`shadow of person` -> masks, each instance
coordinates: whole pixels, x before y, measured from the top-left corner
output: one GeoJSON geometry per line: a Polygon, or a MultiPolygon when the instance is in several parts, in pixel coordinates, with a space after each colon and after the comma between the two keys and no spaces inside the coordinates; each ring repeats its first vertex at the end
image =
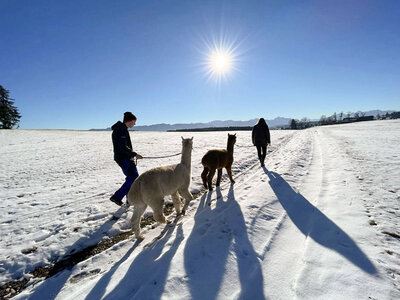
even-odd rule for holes
{"type": "Polygon", "coordinates": [[[176,222],[166,226],[155,242],[152,242],[149,246],[136,256],[123,278],[108,295],[102,299],[160,299],[164,289],[171,261],[184,237],[182,228],[182,224],[178,224],[175,239],[166,252],[164,249],[174,230],[176,222]]]}
{"type": "Polygon", "coordinates": [[[303,234],[310,237],[316,242],[325,247],[335,251],[359,268],[365,272],[371,274],[377,274],[377,270],[373,264],[357,245],[344,231],[299,193],[293,190],[291,186],[276,172],[271,172],[264,168],[264,171],[270,179],[269,183],[281,204],[286,211],[289,217],[292,221],[303,234]]]}
{"type": "Polygon", "coordinates": [[[192,299],[215,299],[219,297],[233,297],[232,293],[238,291],[221,291],[227,293],[219,295],[224,277],[237,278],[235,267],[237,266],[241,290],[238,295],[234,295],[235,298],[244,299],[265,299],[263,291],[263,279],[261,267],[256,254],[248,238],[246,225],[241,209],[234,196],[233,186],[232,184],[225,202],[219,187],[215,188],[217,199],[215,208],[211,209],[210,203],[212,196],[212,192],[207,193],[202,196],[194,219],[195,223],[192,231],[186,242],[184,253],[184,263],[192,299]],[[236,265],[231,265],[236,261],[236,265]]]}
{"type": "Polygon", "coordinates": [[[96,245],[89,246],[79,252],[75,253],[75,249],[79,248],[86,244],[88,241],[95,240],[100,241],[104,234],[108,232],[126,210],[124,207],[120,207],[114,214],[115,218],[108,220],[95,231],[88,236],[85,236],[81,238],[68,248],[65,255],[57,260],[49,272],[48,279],[35,289],[33,293],[29,297],[29,299],[38,300],[55,299],[70,277],[70,272],[61,272],[66,269],[70,269],[75,265],[80,262],[91,253],[92,250],[96,245]]]}

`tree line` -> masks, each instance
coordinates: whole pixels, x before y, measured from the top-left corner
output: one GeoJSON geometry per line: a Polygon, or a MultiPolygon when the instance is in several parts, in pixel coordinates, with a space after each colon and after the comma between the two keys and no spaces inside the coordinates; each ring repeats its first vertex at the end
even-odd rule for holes
{"type": "Polygon", "coordinates": [[[166,132],[198,132],[217,131],[251,131],[253,127],[251,126],[230,126],[228,127],[207,127],[203,128],[183,129],[169,130],[166,132]]]}
{"type": "MultiPolygon", "coordinates": [[[[344,113],[342,112],[338,113],[334,112],[331,116],[322,115],[319,120],[311,120],[307,118],[303,118],[300,120],[292,118],[288,125],[281,128],[282,129],[303,129],[315,126],[329,125],[346,123],[363,121],[387,119],[396,119],[400,118],[400,111],[390,113],[387,113],[383,115],[371,116],[366,116],[364,112],[351,113],[351,112],[344,113]]],[[[14,127],[18,126],[21,116],[18,110],[14,105],[14,99],[10,98],[9,91],[0,84],[0,129],[11,129],[14,127]]],[[[253,128],[248,126],[241,127],[220,127],[189,129],[173,130],[176,131],[199,131],[234,130],[250,130],[253,128]]]]}
{"type": "Polygon", "coordinates": [[[296,119],[292,119],[287,126],[281,129],[303,129],[316,126],[330,125],[348,123],[354,122],[375,120],[392,119],[396,119],[400,118],[400,111],[397,112],[387,113],[383,115],[371,116],[366,116],[366,112],[358,112],[354,114],[350,112],[344,113],[342,112],[338,113],[334,113],[330,116],[322,115],[319,120],[311,120],[307,118],[303,118],[300,120],[296,119]]]}

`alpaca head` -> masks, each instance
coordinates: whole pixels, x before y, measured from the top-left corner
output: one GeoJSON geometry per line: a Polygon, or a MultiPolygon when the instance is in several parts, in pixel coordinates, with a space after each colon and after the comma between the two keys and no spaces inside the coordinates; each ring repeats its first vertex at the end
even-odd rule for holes
{"type": "Polygon", "coordinates": [[[236,134],[231,135],[231,134],[228,133],[228,145],[233,146],[236,142],[236,134]]]}
{"type": "Polygon", "coordinates": [[[181,136],[182,140],[182,151],[184,151],[186,149],[191,151],[193,147],[192,144],[193,146],[193,138],[194,137],[185,139],[182,137],[181,136]]]}

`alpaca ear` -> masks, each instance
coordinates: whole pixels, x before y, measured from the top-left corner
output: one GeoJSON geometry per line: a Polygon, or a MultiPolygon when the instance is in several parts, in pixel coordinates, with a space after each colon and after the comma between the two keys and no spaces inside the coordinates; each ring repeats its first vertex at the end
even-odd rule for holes
{"type": "Polygon", "coordinates": [[[234,135],[236,138],[236,133],[234,135]]]}
{"type": "Polygon", "coordinates": [[[193,141],[193,137],[192,136],[191,141],[193,141]]]}
{"type": "Polygon", "coordinates": [[[181,136],[183,142],[184,139],[183,136],[181,136]]]}

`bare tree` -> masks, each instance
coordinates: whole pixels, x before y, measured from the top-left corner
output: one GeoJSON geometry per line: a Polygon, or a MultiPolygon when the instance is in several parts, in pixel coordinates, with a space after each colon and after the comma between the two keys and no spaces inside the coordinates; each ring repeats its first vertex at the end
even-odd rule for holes
{"type": "Polygon", "coordinates": [[[337,116],[335,111],[333,115],[332,114],[332,119],[333,123],[337,123],[337,116]]]}
{"type": "Polygon", "coordinates": [[[325,115],[322,115],[320,118],[320,125],[326,125],[327,119],[325,115]]]}
{"type": "Polygon", "coordinates": [[[310,126],[310,122],[308,118],[304,117],[305,118],[302,118],[300,122],[301,124],[301,128],[309,128],[310,126]]]}

